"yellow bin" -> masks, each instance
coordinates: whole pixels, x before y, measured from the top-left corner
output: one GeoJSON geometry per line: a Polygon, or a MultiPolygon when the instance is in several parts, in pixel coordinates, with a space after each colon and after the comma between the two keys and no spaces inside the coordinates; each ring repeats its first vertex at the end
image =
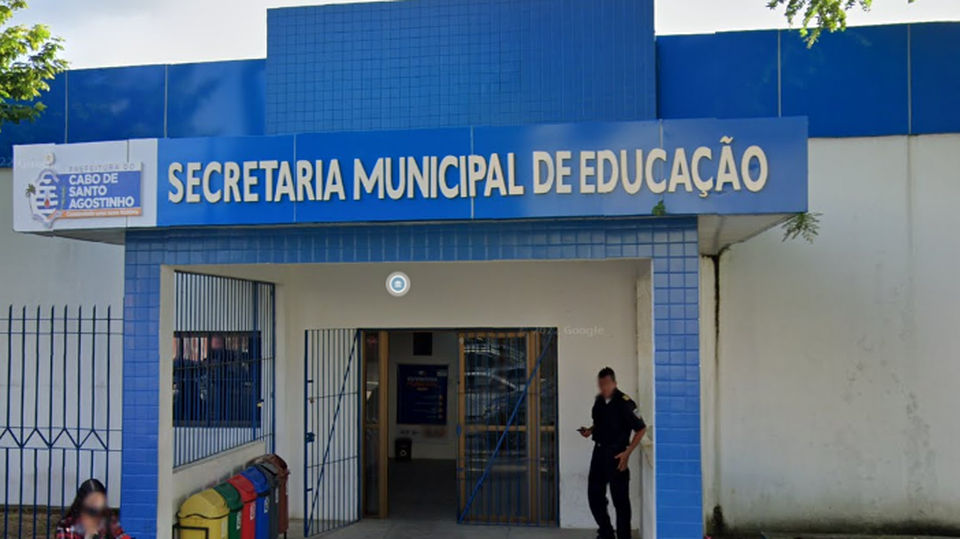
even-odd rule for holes
{"type": "Polygon", "coordinates": [[[182,504],[177,515],[180,527],[180,539],[228,539],[228,524],[229,508],[223,497],[213,489],[208,489],[193,495],[182,504]]]}

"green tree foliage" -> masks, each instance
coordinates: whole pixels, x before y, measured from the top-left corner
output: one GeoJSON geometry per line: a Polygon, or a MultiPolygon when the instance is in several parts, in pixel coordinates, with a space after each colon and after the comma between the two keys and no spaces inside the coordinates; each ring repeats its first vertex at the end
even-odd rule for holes
{"type": "Polygon", "coordinates": [[[0,0],[0,93],[0,128],[7,123],[17,124],[25,120],[32,121],[42,113],[45,107],[37,98],[49,89],[48,81],[67,68],[67,62],[58,56],[63,49],[61,38],[52,36],[48,27],[40,24],[32,26],[10,24],[16,12],[27,7],[27,0],[0,0]]]}
{"type": "MultiPolygon", "coordinates": [[[[831,32],[846,29],[847,11],[858,8],[869,12],[873,0],[767,0],[767,7],[771,9],[778,9],[783,7],[788,21],[792,25],[799,21],[801,25],[801,34],[805,39],[808,46],[813,46],[824,30],[831,32]]],[[[905,0],[911,4],[915,0],[905,0]]]]}
{"type": "Polygon", "coordinates": [[[809,212],[792,215],[781,227],[784,233],[782,241],[793,240],[801,237],[809,243],[813,243],[815,238],[819,235],[821,213],[814,213],[809,212]]]}

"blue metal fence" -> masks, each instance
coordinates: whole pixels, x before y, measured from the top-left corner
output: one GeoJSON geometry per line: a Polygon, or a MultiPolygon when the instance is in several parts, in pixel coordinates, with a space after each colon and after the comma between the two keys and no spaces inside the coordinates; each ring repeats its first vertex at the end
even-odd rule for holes
{"type": "Polygon", "coordinates": [[[305,360],[304,381],[305,397],[304,420],[305,433],[304,450],[304,536],[309,537],[351,524],[360,518],[361,463],[360,458],[360,423],[361,397],[359,390],[361,366],[359,360],[360,331],[353,329],[329,329],[325,330],[306,330],[305,335],[305,360]]]}
{"type": "Polygon", "coordinates": [[[111,505],[120,506],[121,401],[122,321],[113,317],[111,309],[72,307],[27,308],[10,306],[0,316],[0,399],[4,405],[0,418],[0,471],[2,512],[0,526],[3,539],[52,537],[65,508],[70,504],[81,482],[96,477],[108,487],[111,505]]]}
{"type": "Polygon", "coordinates": [[[173,344],[173,384],[174,466],[181,466],[259,440],[266,440],[272,453],[274,441],[275,290],[273,284],[204,274],[176,272],[176,317],[173,344]]]}

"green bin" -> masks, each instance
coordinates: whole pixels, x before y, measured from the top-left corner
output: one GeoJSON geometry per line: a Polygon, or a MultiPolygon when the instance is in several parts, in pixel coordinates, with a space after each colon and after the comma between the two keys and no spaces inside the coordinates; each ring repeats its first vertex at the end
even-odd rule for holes
{"type": "Polygon", "coordinates": [[[214,487],[214,490],[223,497],[229,509],[228,522],[228,539],[240,539],[241,535],[242,514],[243,502],[240,494],[230,483],[223,483],[214,487]]]}

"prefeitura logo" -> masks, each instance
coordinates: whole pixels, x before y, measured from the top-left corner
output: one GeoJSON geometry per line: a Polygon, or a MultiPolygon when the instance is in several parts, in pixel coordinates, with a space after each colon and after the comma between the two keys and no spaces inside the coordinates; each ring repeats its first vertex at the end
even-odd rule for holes
{"type": "Polygon", "coordinates": [[[51,228],[54,222],[60,214],[61,195],[58,174],[53,170],[48,168],[41,171],[35,181],[27,185],[25,195],[28,200],[33,218],[41,223],[45,228],[51,228]]]}

